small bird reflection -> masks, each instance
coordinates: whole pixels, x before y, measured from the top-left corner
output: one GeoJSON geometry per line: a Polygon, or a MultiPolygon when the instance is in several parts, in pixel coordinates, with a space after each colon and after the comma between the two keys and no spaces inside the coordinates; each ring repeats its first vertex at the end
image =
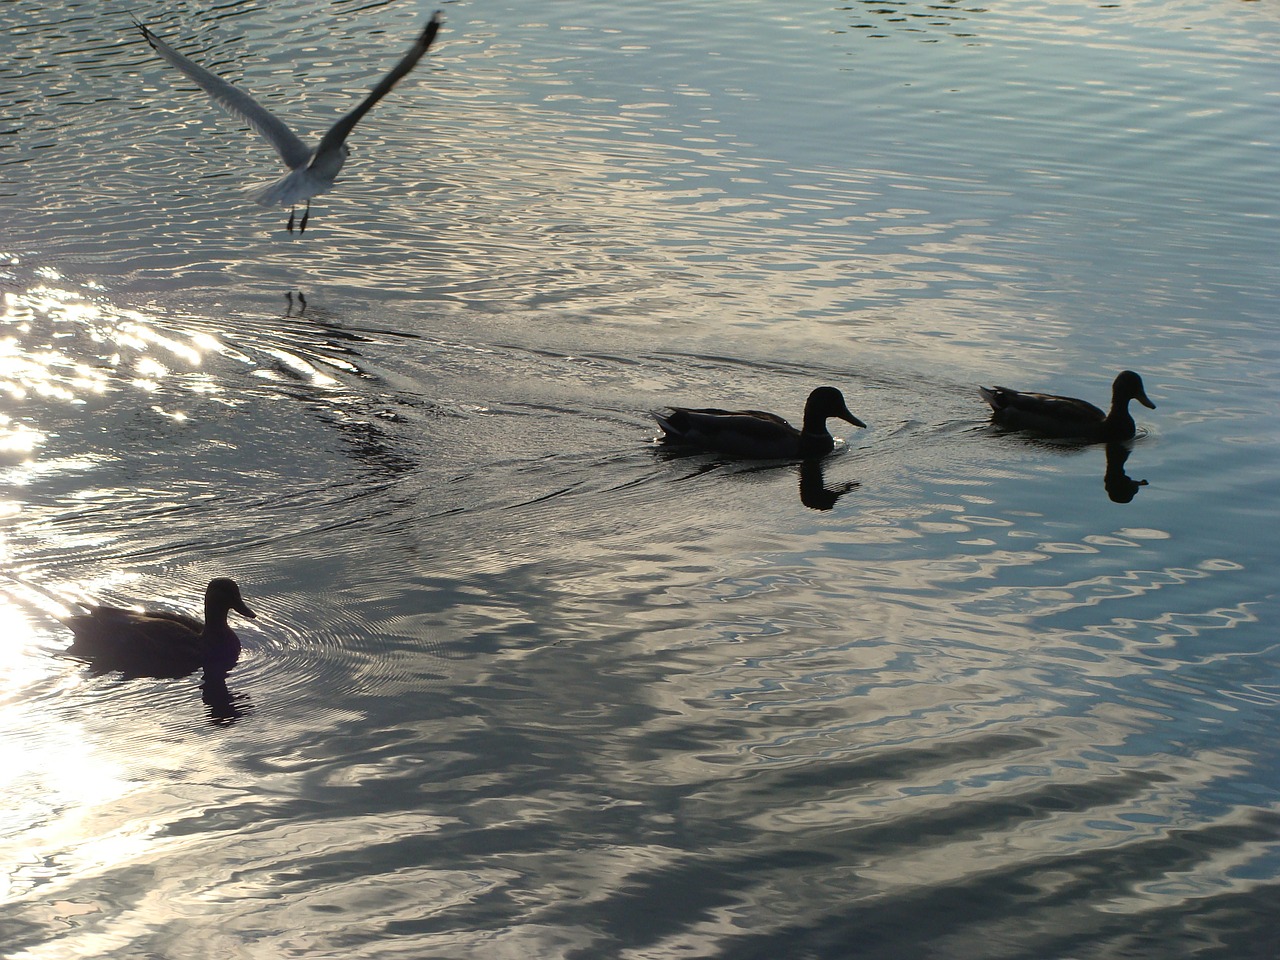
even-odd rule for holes
{"type": "Polygon", "coordinates": [[[1125,473],[1125,465],[1132,451],[1131,447],[1126,443],[1108,443],[1106,447],[1106,467],[1104,477],[1104,486],[1110,499],[1117,503],[1129,503],[1134,499],[1140,487],[1148,485],[1147,479],[1135,481],[1125,473]]]}

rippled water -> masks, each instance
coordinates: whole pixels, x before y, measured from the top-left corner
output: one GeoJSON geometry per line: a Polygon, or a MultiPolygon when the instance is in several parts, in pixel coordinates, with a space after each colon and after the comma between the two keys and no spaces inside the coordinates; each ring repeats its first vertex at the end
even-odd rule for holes
{"type": "MultiPolygon", "coordinates": [[[[157,59],[122,14],[95,3],[0,3],[0,745],[3,956],[23,959],[114,956],[1270,958],[1280,953],[1280,782],[1277,777],[1277,385],[1276,16],[1265,2],[771,5],[447,3],[439,47],[356,128],[352,158],[300,238],[246,195],[278,174],[270,149],[157,59]],[[60,656],[70,638],[58,618],[99,600],[191,611],[216,575],[236,576],[259,619],[234,622],[246,648],[225,704],[203,704],[198,680],[124,679],[60,656]],[[820,467],[730,462],[665,452],[645,411],[675,401],[765,407],[794,418],[815,384],[836,383],[871,429],[854,431],[820,467]],[[1144,437],[1119,450],[1037,442],[990,429],[974,384],[1004,383],[1103,399],[1123,367],[1141,370],[1158,409],[1139,411],[1144,437]]],[[[249,89],[313,140],[390,68],[432,9],[410,2],[240,3],[133,6],[161,37],[249,89]]]]}

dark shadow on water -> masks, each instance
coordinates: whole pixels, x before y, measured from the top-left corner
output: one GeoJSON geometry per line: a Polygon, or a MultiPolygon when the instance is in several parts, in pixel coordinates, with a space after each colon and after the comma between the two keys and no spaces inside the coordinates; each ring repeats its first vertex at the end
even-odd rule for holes
{"type": "Polygon", "coordinates": [[[973,44],[978,40],[977,24],[972,22],[973,15],[987,12],[982,6],[963,6],[956,0],[944,0],[926,3],[910,0],[860,0],[856,3],[839,8],[851,16],[849,31],[852,35],[882,38],[899,33],[910,35],[922,42],[935,43],[941,39],[950,38],[973,44]]]}
{"type": "MultiPolygon", "coordinates": [[[[889,960],[912,957],[998,958],[1030,960],[1052,957],[1164,959],[1171,956],[1266,958],[1277,956],[1272,883],[1212,889],[1152,902],[1139,912],[1105,909],[1178,876],[1195,876],[1222,857],[1275,841],[1280,817],[1272,811],[1245,810],[1234,821],[1178,826],[1134,836],[1111,849],[1060,847],[1029,857],[1005,857],[998,851],[936,879],[924,871],[909,881],[875,879],[898,856],[905,861],[951,844],[965,852],[985,839],[1114,808],[1175,780],[1160,771],[1132,770],[1076,782],[1039,782],[1003,795],[954,800],[932,807],[804,827],[796,818],[778,835],[762,835],[746,818],[736,820],[725,803],[714,822],[691,820],[665,840],[679,855],[629,874],[627,883],[590,902],[561,902],[542,919],[565,927],[589,923],[600,936],[590,947],[565,954],[575,960],[633,952],[671,955],[674,944],[707,943],[718,929],[714,947],[696,955],[738,959],[889,960]],[[823,879],[779,897],[797,870],[823,879]],[[1187,952],[1169,954],[1169,944],[1186,942],[1187,952]],[[716,923],[726,915],[740,919],[732,928],[716,923]]],[[[946,768],[957,759],[948,749],[934,746],[885,754],[878,749],[853,762],[788,771],[761,771],[745,785],[781,814],[859,796],[870,784],[900,782],[912,770],[946,768]]],[[[966,749],[973,756],[1010,756],[1043,738],[1031,734],[986,736],[966,749]]],[[[675,801],[672,809],[697,810],[675,801]]],[[[700,796],[696,786],[684,798],[700,796]]]]}
{"type": "Polygon", "coordinates": [[[351,445],[354,459],[377,470],[372,479],[379,484],[393,481],[418,468],[418,458],[407,451],[401,437],[388,426],[412,421],[411,413],[434,407],[431,402],[390,388],[368,364],[364,355],[365,345],[380,341],[411,341],[421,339],[416,335],[387,329],[350,327],[320,306],[310,303],[302,290],[288,290],[284,292],[285,312],[272,318],[264,340],[278,344],[278,348],[331,375],[351,377],[363,384],[359,392],[367,402],[363,406],[344,401],[335,405],[333,392],[327,388],[316,388],[310,374],[285,363],[274,366],[282,383],[289,383],[294,398],[315,410],[323,422],[337,430],[351,445]]]}

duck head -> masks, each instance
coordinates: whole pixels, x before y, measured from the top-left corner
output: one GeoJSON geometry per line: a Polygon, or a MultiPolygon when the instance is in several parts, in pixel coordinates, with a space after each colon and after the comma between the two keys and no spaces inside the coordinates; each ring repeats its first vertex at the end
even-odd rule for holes
{"type": "Polygon", "coordinates": [[[820,428],[827,418],[838,418],[858,427],[865,428],[866,424],[851,413],[848,409],[842,394],[836,387],[824,386],[813,389],[806,402],[804,417],[805,426],[807,430],[812,425],[820,428]]]}
{"type": "Polygon", "coordinates": [[[206,623],[215,622],[225,622],[228,611],[233,610],[248,619],[256,619],[256,615],[243,600],[237,582],[230,578],[215,578],[209,582],[205,595],[206,623]]]}
{"type": "Polygon", "coordinates": [[[1120,373],[1116,378],[1113,384],[1113,399],[1119,401],[1127,401],[1134,398],[1149,409],[1156,409],[1156,405],[1145,394],[1144,384],[1139,374],[1129,369],[1120,373]]]}

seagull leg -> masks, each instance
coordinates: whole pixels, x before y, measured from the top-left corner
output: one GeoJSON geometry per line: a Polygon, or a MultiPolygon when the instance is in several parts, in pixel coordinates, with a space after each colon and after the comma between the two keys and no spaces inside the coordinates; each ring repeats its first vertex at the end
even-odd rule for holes
{"type": "Polygon", "coordinates": [[[304,232],[309,218],[310,206],[310,199],[308,198],[304,212],[300,223],[298,232],[300,233],[304,232]]]}
{"type": "Polygon", "coordinates": [[[295,215],[295,209],[291,208],[291,213],[287,225],[287,231],[291,233],[294,231],[295,215]]]}

